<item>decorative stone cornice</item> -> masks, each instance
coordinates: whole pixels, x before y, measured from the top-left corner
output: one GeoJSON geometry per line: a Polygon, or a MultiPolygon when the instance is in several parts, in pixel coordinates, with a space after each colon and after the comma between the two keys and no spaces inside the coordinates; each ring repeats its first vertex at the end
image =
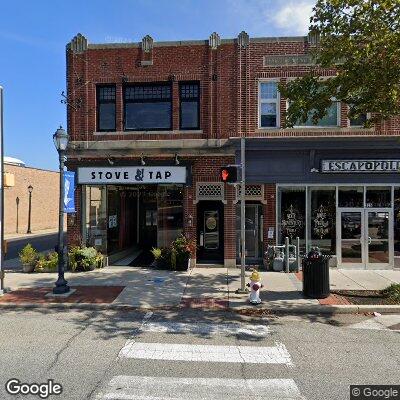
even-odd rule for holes
{"type": "Polygon", "coordinates": [[[218,48],[218,45],[219,47],[221,43],[221,39],[218,33],[214,32],[210,35],[209,40],[209,44],[210,48],[214,50],[218,48]]]}
{"type": "Polygon", "coordinates": [[[315,46],[319,44],[320,42],[320,36],[319,32],[311,31],[310,31],[307,38],[310,45],[315,46]]]}
{"type": "Polygon", "coordinates": [[[244,31],[242,31],[238,36],[238,46],[241,48],[246,48],[249,46],[250,40],[249,35],[244,31]]]}
{"type": "Polygon", "coordinates": [[[88,42],[87,38],[83,35],[79,33],[70,41],[69,45],[69,49],[70,49],[75,53],[81,53],[87,50],[88,46],[88,42]]]}
{"type": "Polygon", "coordinates": [[[150,53],[153,48],[154,42],[153,38],[149,35],[146,35],[146,36],[142,38],[141,46],[143,51],[146,53],[150,53]]]}

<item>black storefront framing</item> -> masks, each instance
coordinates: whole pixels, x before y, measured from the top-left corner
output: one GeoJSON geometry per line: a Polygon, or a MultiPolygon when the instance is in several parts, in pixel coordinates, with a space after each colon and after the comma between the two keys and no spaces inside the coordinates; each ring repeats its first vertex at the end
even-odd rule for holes
{"type": "Polygon", "coordinates": [[[148,249],[167,246],[183,231],[184,219],[184,186],[191,183],[190,165],[174,166],[161,164],[144,166],[130,165],[106,166],[102,165],[82,166],[77,169],[78,182],[82,187],[82,224],[83,242],[87,245],[94,246],[105,254],[120,254],[132,252],[132,248],[148,249]]]}
{"type": "MultiPolygon", "coordinates": [[[[276,240],[282,244],[285,235],[294,238],[300,235],[303,251],[308,250],[314,244],[335,255],[331,264],[349,268],[392,268],[400,263],[400,175],[397,169],[400,161],[400,146],[396,138],[386,137],[334,137],[329,138],[251,138],[246,140],[246,179],[249,184],[276,183],[276,240]]],[[[236,145],[237,162],[240,163],[240,153],[236,145]]]]}

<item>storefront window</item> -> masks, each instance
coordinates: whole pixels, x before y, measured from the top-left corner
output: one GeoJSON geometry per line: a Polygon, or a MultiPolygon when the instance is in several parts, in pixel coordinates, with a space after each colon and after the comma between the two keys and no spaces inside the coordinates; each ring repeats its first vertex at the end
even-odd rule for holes
{"type": "Polygon", "coordinates": [[[373,208],[373,207],[378,208],[387,208],[391,207],[391,187],[367,187],[366,192],[366,207],[373,208]]]}
{"type": "Polygon", "coordinates": [[[86,213],[84,223],[84,240],[87,246],[94,246],[101,252],[106,253],[107,237],[107,221],[106,198],[106,186],[86,186],[84,191],[85,195],[84,197],[86,213]]]}
{"type": "Polygon", "coordinates": [[[157,228],[157,243],[158,247],[166,247],[170,245],[172,241],[176,239],[183,231],[183,187],[180,185],[159,185],[157,195],[157,209],[158,207],[157,216],[158,221],[157,228]]]}
{"type": "Polygon", "coordinates": [[[336,187],[310,187],[310,216],[309,237],[311,246],[317,246],[325,253],[336,254],[336,187]]]}
{"type": "Polygon", "coordinates": [[[281,245],[285,242],[285,237],[289,237],[290,241],[294,244],[297,237],[299,237],[301,246],[304,247],[306,238],[305,234],[306,224],[305,225],[306,217],[306,193],[305,188],[280,188],[278,195],[278,221],[279,241],[281,245]]]}
{"type": "Polygon", "coordinates": [[[339,187],[338,192],[338,207],[354,208],[363,207],[364,205],[364,187],[355,187],[349,186],[351,187],[339,187]]]}
{"type": "Polygon", "coordinates": [[[121,214],[120,207],[121,209],[120,191],[115,188],[116,187],[109,186],[108,191],[108,214],[107,229],[108,253],[111,254],[114,252],[121,250],[119,240],[120,233],[121,227],[121,214]]]}

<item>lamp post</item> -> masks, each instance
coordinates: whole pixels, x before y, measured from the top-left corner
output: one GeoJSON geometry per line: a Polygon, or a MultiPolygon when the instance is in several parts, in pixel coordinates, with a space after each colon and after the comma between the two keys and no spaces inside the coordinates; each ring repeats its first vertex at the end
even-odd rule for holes
{"type": "Polygon", "coordinates": [[[19,197],[16,197],[16,233],[19,233],[19,204],[20,200],[19,197]]]}
{"type": "Polygon", "coordinates": [[[64,170],[64,166],[66,159],[66,151],[69,138],[67,132],[60,126],[53,136],[54,144],[58,152],[59,156],[60,185],[59,212],[59,221],[58,244],[58,278],[53,289],[53,294],[63,294],[69,292],[70,289],[64,277],[65,263],[64,240],[64,170]]]}
{"type": "Polygon", "coordinates": [[[28,215],[28,223],[27,234],[31,234],[31,208],[32,194],[33,188],[30,184],[28,187],[29,198],[28,215]]]}

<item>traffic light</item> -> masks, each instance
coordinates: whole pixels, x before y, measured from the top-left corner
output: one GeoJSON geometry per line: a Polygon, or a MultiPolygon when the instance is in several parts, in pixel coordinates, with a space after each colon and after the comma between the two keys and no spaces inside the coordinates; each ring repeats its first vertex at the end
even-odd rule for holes
{"type": "Polygon", "coordinates": [[[220,179],[222,182],[229,183],[236,183],[238,180],[238,170],[237,166],[227,166],[220,169],[220,179]]]}

